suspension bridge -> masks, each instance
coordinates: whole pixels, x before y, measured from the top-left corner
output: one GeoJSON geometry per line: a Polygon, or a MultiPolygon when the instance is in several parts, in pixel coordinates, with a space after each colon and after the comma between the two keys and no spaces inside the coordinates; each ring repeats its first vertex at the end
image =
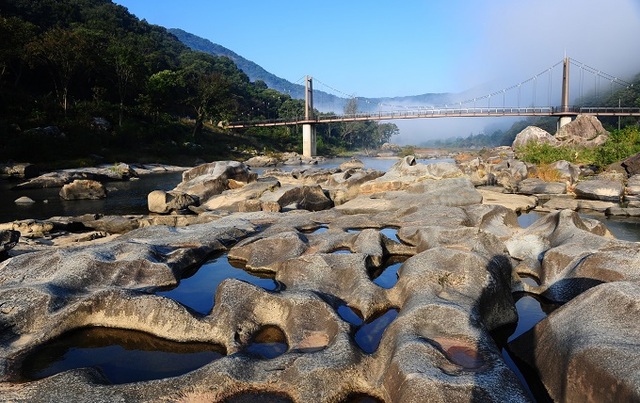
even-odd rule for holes
{"type": "Polygon", "coordinates": [[[238,129],[252,127],[268,127],[294,125],[303,125],[303,155],[308,156],[316,156],[316,140],[315,125],[326,123],[368,121],[383,121],[405,119],[416,119],[466,117],[526,117],[537,116],[558,118],[558,128],[569,123],[574,116],[583,115],[618,117],[633,116],[640,117],[640,106],[623,106],[620,98],[617,107],[585,106],[573,106],[569,104],[570,87],[569,73],[570,65],[579,68],[579,79],[573,90],[579,92],[579,98],[583,99],[587,91],[596,98],[604,94],[613,94],[614,89],[632,88],[633,84],[614,76],[569,58],[564,59],[536,75],[514,85],[483,95],[444,105],[411,106],[379,104],[379,111],[347,114],[316,114],[314,108],[313,78],[309,76],[305,76],[305,116],[287,119],[270,119],[228,123],[223,126],[229,129],[238,129]],[[552,98],[558,95],[554,91],[553,71],[562,65],[562,80],[560,96],[561,101],[559,106],[552,106],[552,98]],[[541,106],[537,106],[542,92],[537,88],[547,79],[546,98],[541,106]],[[593,89],[585,83],[589,74],[593,77],[593,89]],[[521,106],[522,101],[531,97],[531,102],[526,106],[521,106]],[[383,111],[382,106],[391,109],[383,111]],[[609,88],[603,89],[607,84],[609,88]]]}

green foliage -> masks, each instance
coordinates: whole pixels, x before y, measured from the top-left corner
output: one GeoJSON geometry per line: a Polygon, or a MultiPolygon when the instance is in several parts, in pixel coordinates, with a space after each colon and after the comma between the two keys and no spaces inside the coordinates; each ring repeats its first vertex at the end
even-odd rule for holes
{"type": "Polygon", "coordinates": [[[401,151],[400,156],[403,157],[411,155],[415,155],[415,152],[416,150],[414,146],[408,145],[410,146],[406,146],[402,147],[401,151]]]}
{"type": "Polygon", "coordinates": [[[640,129],[636,126],[628,126],[620,130],[616,130],[612,131],[605,144],[593,151],[593,164],[599,167],[605,167],[613,163],[624,159],[640,152],[640,129]]]}
{"type": "Polygon", "coordinates": [[[575,163],[575,162],[579,162],[580,150],[573,147],[561,147],[555,146],[545,143],[530,142],[516,150],[518,158],[526,162],[529,162],[535,164],[548,164],[560,160],[564,160],[575,163]]]}
{"type": "Polygon", "coordinates": [[[536,164],[548,164],[560,160],[565,160],[573,163],[590,164],[602,168],[640,152],[640,129],[636,126],[628,126],[620,130],[616,130],[612,131],[608,139],[602,146],[594,148],[584,148],[561,146],[554,146],[544,143],[535,143],[531,142],[516,150],[518,157],[524,161],[536,164]]]}

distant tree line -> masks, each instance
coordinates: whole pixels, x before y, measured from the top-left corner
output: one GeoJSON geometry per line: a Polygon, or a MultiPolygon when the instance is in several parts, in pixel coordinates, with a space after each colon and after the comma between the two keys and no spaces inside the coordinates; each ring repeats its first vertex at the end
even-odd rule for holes
{"type": "MultiPolygon", "coordinates": [[[[267,151],[301,150],[301,129],[296,127],[250,129],[243,133],[229,134],[216,127],[218,122],[299,117],[304,115],[304,102],[270,89],[261,81],[252,82],[228,57],[218,57],[190,50],[165,29],[137,19],[123,7],[107,0],[0,0],[0,149],[0,159],[43,159],[78,158],[93,153],[128,158],[143,155],[165,158],[178,153],[208,158],[227,155],[232,151],[255,148],[267,151]],[[27,130],[46,126],[57,126],[61,132],[42,130],[27,130]]],[[[335,124],[319,126],[320,150],[326,152],[381,145],[397,132],[395,125],[367,124],[355,127],[335,124]]]]}

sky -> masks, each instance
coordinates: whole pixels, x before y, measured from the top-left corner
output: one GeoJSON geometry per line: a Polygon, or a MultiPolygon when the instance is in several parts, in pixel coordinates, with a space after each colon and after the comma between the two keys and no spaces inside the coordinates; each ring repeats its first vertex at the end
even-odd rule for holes
{"type": "Polygon", "coordinates": [[[314,88],[342,95],[346,94],[364,97],[390,97],[442,92],[455,93],[484,89],[490,92],[518,83],[552,66],[566,55],[587,65],[615,76],[629,78],[640,71],[640,0],[540,0],[532,1],[496,0],[404,0],[396,2],[377,0],[132,0],[114,0],[141,19],[168,28],[179,28],[219,44],[256,63],[272,73],[291,82],[298,82],[306,75],[314,76],[314,88]]]}

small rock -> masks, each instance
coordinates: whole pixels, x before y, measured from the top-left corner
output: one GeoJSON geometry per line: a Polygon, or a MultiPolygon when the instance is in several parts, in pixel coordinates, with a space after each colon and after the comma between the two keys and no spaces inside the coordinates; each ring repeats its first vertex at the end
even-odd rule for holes
{"type": "Polygon", "coordinates": [[[23,196],[13,201],[17,204],[31,204],[36,202],[34,200],[27,196],[23,196]]]}

